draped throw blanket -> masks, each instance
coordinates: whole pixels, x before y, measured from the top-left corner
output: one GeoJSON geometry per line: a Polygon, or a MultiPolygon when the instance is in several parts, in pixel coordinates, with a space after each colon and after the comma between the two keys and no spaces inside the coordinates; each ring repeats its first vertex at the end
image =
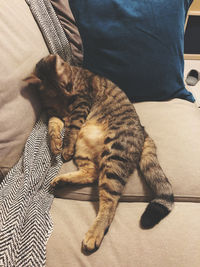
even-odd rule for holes
{"type": "Polygon", "coordinates": [[[69,61],[67,62],[72,63],[72,56],[71,47],[68,39],[52,6],[49,0],[26,0],[27,5],[28,4],[31,11],[42,33],[47,46],[51,54],[59,54],[63,59],[69,61]]]}
{"type": "Polygon", "coordinates": [[[0,187],[0,266],[7,267],[36,267],[45,266],[46,254],[46,244],[52,230],[52,223],[49,212],[53,199],[53,195],[50,189],[50,182],[58,172],[61,166],[62,162],[60,155],[56,157],[52,156],[48,144],[48,131],[46,122],[43,115],[36,124],[31,134],[26,143],[24,152],[18,163],[12,168],[5,178],[0,187]]]}

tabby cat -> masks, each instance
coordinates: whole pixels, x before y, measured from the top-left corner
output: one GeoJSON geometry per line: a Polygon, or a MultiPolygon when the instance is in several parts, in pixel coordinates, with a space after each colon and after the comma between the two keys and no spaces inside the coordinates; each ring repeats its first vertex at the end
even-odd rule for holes
{"type": "Polygon", "coordinates": [[[51,184],[54,187],[67,183],[80,184],[87,184],[92,183],[98,180],[99,196],[99,210],[96,218],[92,226],[86,234],[82,244],[83,249],[88,252],[92,252],[99,248],[106,231],[109,227],[114,217],[118,202],[129,176],[133,173],[134,169],[139,168],[141,175],[152,190],[156,197],[150,202],[141,218],[141,226],[144,228],[151,228],[167,215],[173,209],[173,194],[171,185],[160,167],[157,157],[155,144],[141,125],[137,114],[133,106],[123,91],[110,81],[87,70],[79,67],[71,66],[65,62],[57,55],[49,55],[38,62],[33,74],[25,79],[29,84],[33,85],[39,89],[41,100],[49,116],[49,123],[48,125],[51,149],[54,154],[62,153],[63,158],[67,161],[73,158],[77,166],[77,171],[60,175],[54,178],[51,184]],[[62,143],[61,131],[65,125],[65,135],[62,143]]]}

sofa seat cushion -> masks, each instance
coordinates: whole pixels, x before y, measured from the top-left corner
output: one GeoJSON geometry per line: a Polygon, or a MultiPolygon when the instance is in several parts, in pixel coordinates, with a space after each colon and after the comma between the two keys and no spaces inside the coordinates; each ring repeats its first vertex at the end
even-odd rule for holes
{"type": "MultiPolygon", "coordinates": [[[[154,140],[156,144],[159,161],[162,167],[173,187],[176,201],[200,201],[200,185],[199,181],[200,173],[200,167],[199,163],[200,153],[200,109],[197,108],[196,105],[187,101],[178,99],[176,99],[166,102],[144,102],[135,104],[136,109],[140,117],[142,125],[144,125],[148,133],[154,140]]],[[[151,199],[151,193],[142,179],[138,174],[136,170],[130,177],[123,194],[121,198],[122,201],[145,201],[151,199]]],[[[98,198],[97,186],[78,186],[68,185],[56,191],[56,196],[64,198],[68,198],[82,200],[97,200],[98,198]]],[[[77,169],[71,161],[62,166],[60,173],[68,172],[77,169]]]]}
{"type": "Polygon", "coordinates": [[[190,267],[200,267],[200,256],[199,252],[200,248],[200,231],[198,218],[200,211],[200,205],[197,203],[176,203],[173,211],[154,228],[147,230],[141,229],[139,225],[140,218],[146,206],[146,203],[119,203],[113,222],[108,232],[105,236],[99,250],[91,255],[87,256],[81,253],[81,243],[85,234],[95,218],[98,207],[98,203],[85,202],[70,200],[54,199],[51,211],[52,218],[54,222],[54,230],[47,245],[47,258],[46,267],[59,267],[70,266],[77,267],[84,266],[107,267],[130,266],[139,267],[143,266],[150,267],[190,267]]]}
{"type": "Polygon", "coordinates": [[[22,79],[31,73],[37,61],[41,58],[49,53],[42,36],[28,6],[25,1],[11,0],[2,0],[0,3],[0,70],[0,138],[0,168],[2,168],[2,173],[5,174],[5,170],[9,170],[18,160],[23,150],[25,142],[31,131],[35,122],[39,108],[38,100],[35,94],[31,91],[22,92],[23,84],[22,79]]]}

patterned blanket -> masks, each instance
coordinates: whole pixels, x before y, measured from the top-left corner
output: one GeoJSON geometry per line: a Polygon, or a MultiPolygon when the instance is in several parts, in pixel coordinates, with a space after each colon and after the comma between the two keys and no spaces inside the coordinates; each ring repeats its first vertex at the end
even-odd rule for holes
{"type": "Polygon", "coordinates": [[[46,244],[52,230],[52,223],[49,212],[53,199],[53,195],[50,191],[50,182],[58,172],[61,166],[62,161],[60,156],[54,157],[51,153],[48,144],[48,131],[46,122],[43,115],[36,124],[31,134],[26,143],[24,152],[18,163],[9,172],[0,186],[0,267],[36,267],[45,266],[46,254],[46,244]]]}

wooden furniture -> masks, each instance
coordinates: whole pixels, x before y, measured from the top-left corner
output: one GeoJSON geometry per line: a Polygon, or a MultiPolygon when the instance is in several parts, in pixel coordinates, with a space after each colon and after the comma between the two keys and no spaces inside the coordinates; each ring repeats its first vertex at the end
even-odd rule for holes
{"type": "Polygon", "coordinates": [[[185,26],[185,51],[184,58],[187,59],[200,59],[200,0],[194,0],[194,1],[189,10],[187,16],[185,26]]]}

